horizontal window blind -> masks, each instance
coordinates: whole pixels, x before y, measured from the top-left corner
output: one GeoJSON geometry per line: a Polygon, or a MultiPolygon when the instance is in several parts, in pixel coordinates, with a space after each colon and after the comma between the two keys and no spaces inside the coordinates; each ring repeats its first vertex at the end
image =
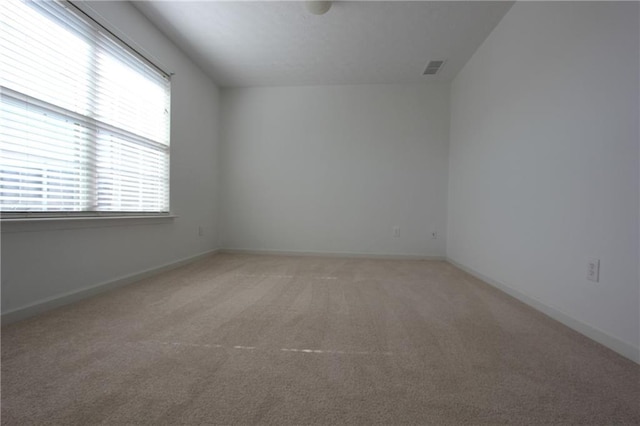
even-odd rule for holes
{"type": "Polygon", "coordinates": [[[72,5],[64,2],[4,0],[0,3],[0,42],[2,46],[0,54],[0,207],[4,215],[120,213],[161,213],[169,211],[170,103],[170,80],[166,75],[72,5]]]}

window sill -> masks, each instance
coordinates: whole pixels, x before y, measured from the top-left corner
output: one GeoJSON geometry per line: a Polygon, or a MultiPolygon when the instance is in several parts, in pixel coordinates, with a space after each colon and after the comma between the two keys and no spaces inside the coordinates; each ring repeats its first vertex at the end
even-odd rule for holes
{"type": "Polygon", "coordinates": [[[138,215],[108,216],[74,216],[42,217],[0,218],[0,228],[2,233],[31,232],[77,229],[143,225],[147,225],[164,224],[172,222],[179,216],[170,214],[168,215],[138,215]]]}

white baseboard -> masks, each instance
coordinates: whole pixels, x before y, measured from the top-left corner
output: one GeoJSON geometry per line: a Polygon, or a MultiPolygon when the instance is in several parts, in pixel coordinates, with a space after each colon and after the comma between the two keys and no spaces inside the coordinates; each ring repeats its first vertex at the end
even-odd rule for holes
{"type": "Polygon", "coordinates": [[[565,325],[599,343],[611,349],[621,355],[635,362],[640,364],[640,348],[634,346],[570,316],[561,311],[542,302],[537,299],[519,291],[506,284],[500,282],[486,276],[471,268],[457,262],[447,257],[446,261],[458,268],[502,291],[565,325]]]}
{"type": "Polygon", "coordinates": [[[219,252],[218,249],[208,251],[136,273],[124,276],[117,279],[66,293],[48,298],[39,301],[1,314],[1,320],[3,325],[19,321],[70,303],[75,302],[112,289],[127,285],[132,283],[184,265],[219,252]]]}
{"type": "Polygon", "coordinates": [[[446,260],[445,256],[433,256],[414,254],[381,254],[369,253],[347,252],[308,251],[294,251],[272,250],[238,249],[225,248],[220,250],[220,253],[237,254],[262,255],[297,256],[341,258],[362,258],[379,259],[402,260],[446,260]]]}

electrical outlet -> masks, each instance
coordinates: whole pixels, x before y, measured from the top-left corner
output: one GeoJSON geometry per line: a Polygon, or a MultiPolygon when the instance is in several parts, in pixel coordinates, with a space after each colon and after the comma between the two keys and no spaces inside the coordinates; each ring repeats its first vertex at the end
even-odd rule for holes
{"type": "Polygon", "coordinates": [[[588,260],[587,279],[591,281],[598,282],[599,282],[599,272],[600,260],[598,259],[592,258],[588,260]]]}
{"type": "Polygon", "coordinates": [[[393,233],[394,237],[400,237],[400,227],[398,226],[394,226],[393,229],[393,233]]]}
{"type": "Polygon", "coordinates": [[[198,226],[198,236],[204,236],[204,228],[202,226],[198,226]]]}
{"type": "Polygon", "coordinates": [[[437,239],[438,237],[437,232],[432,232],[431,237],[433,239],[437,239]]]}

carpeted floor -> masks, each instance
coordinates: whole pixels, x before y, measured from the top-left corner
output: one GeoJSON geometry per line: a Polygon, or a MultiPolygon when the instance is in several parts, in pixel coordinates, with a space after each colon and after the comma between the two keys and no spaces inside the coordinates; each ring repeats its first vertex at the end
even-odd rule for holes
{"type": "Polygon", "coordinates": [[[444,262],[232,255],[216,255],[159,276],[2,328],[2,425],[48,424],[70,425],[305,424],[640,424],[640,366],[552,320],[444,262]]]}

